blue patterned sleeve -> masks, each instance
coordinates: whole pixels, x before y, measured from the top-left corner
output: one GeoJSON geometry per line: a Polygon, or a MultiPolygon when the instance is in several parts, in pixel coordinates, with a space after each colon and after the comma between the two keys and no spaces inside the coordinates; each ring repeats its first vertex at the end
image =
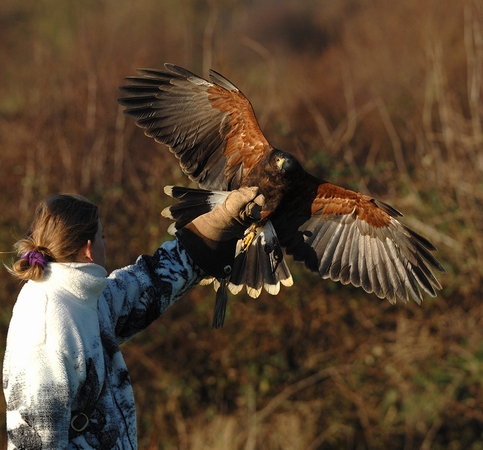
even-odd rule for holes
{"type": "Polygon", "coordinates": [[[191,288],[203,278],[204,273],[192,260],[178,240],[166,242],[157,249],[153,255],[141,255],[134,264],[115,271],[109,276],[109,283],[101,298],[105,301],[109,310],[110,320],[114,327],[114,331],[120,343],[127,340],[144,329],[156,319],[191,288]]]}

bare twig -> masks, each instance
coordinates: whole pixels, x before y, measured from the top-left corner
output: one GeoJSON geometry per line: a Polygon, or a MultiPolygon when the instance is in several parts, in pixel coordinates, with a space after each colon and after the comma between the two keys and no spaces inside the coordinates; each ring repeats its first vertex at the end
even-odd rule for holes
{"type": "Polygon", "coordinates": [[[219,12],[217,2],[216,0],[208,0],[210,7],[209,11],[209,16],[204,30],[203,41],[203,73],[207,74],[213,63],[213,38],[219,12]]]}
{"type": "Polygon", "coordinates": [[[116,132],[115,136],[114,157],[114,177],[113,181],[114,185],[120,185],[122,180],[124,156],[124,129],[125,117],[122,111],[122,109],[119,105],[116,120],[116,132]]]}
{"type": "Polygon", "coordinates": [[[397,168],[402,176],[409,178],[409,176],[402,149],[401,142],[394,126],[386,106],[382,99],[378,96],[375,101],[376,106],[378,110],[384,126],[392,145],[397,168]]]}
{"type": "Polygon", "coordinates": [[[336,370],[335,366],[323,369],[316,373],[293,384],[289,386],[271,400],[262,410],[258,411],[255,415],[257,421],[261,421],[266,418],[287,399],[294,394],[313,385],[322,380],[328,378],[334,374],[336,370]]]}
{"type": "Polygon", "coordinates": [[[480,111],[480,97],[482,81],[483,57],[483,37],[481,29],[481,24],[478,20],[478,11],[474,11],[476,5],[471,6],[469,2],[464,9],[464,38],[467,62],[467,82],[468,100],[471,112],[471,121],[473,129],[473,135],[481,143],[482,135],[480,111]]]}
{"type": "Polygon", "coordinates": [[[243,44],[263,58],[267,67],[266,73],[264,78],[266,81],[266,97],[268,101],[263,102],[261,111],[257,113],[259,123],[262,128],[266,126],[271,114],[276,108],[277,106],[274,100],[277,99],[275,85],[276,87],[276,69],[275,71],[276,61],[270,50],[257,41],[247,36],[243,36],[241,40],[243,44]]]}
{"type": "Polygon", "coordinates": [[[361,423],[368,447],[370,448],[374,448],[374,440],[366,404],[365,403],[363,398],[356,392],[350,389],[337,370],[333,370],[332,377],[336,385],[342,394],[349,400],[354,403],[357,408],[358,415],[361,423]]]}
{"type": "Polygon", "coordinates": [[[440,232],[436,229],[430,225],[426,224],[414,217],[410,216],[407,217],[405,216],[403,221],[416,231],[422,234],[427,236],[431,236],[431,240],[436,244],[442,244],[456,252],[461,253],[465,253],[465,246],[456,240],[440,232]]]}

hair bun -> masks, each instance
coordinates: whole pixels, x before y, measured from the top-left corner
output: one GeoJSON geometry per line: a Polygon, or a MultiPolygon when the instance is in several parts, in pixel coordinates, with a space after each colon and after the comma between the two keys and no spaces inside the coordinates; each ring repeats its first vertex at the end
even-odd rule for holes
{"type": "Polygon", "coordinates": [[[35,266],[33,265],[38,264],[44,269],[49,261],[48,257],[42,253],[36,250],[32,250],[28,252],[23,254],[22,253],[21,259],[26,260],[28,260],[30,266],[35,266]]]}

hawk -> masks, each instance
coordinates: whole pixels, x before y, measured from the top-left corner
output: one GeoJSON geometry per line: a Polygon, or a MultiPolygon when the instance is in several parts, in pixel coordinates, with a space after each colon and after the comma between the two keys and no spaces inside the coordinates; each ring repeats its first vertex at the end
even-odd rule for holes
{"type": "MultiPolygon", "coordinates": [[[[181,201],[162,212],[176,222],[169,228],[172,233],[195,218],[223,202],[230,191],[245,186],[258,186],[265,199],[260,221],[250,227],[238,244],[232,272],[226,280],[228,289],[235,294],[245,288],[251,297],[257,298],[263,289],[274,295],[280,291],[280,284],[287,286],[294,284],[283,255],[283,251],[322,277],[363,288],[367,292],[390,301],[414,299],[418,304],[422,301],[421,290],[434,297],[441,287],[432,270],[446,271],[431,253],[435,248],[428,240],[400,222],[401,213],[389,205],[372,197],[337,186],[307,173],[293,155],[275,148],[269,143],[261,130],[250,102],[238,88],[219,73],[210,70],[210,82],[174,64],[165,64],[165,70],[138,69],[139,76],[127,77],[128,83],[119,89],[128,96],[118,100],[125,108],[124,113],[135,119],[146,135],[167,146],[178,159],[182,170],[200,189],[167,186],[165,192],[181,201]]],[[[226,290],[216,301],[213,327],[223,325],[226,298],[226,290]]],[[[225,289],[225,280],[211,280],[219,293],[225,289]]]]}

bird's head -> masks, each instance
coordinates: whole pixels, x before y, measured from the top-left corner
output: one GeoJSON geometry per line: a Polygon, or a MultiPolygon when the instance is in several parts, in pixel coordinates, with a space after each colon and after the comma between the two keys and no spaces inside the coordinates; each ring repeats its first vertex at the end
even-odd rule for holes
{"type": "Polygon", "coordinates": [[[273,162],[276,169],[282,174],[284,174],[291,169],[294,165],[295,159],[289,154],[279,151],[275,151],[273,155],[273,162]]]}

